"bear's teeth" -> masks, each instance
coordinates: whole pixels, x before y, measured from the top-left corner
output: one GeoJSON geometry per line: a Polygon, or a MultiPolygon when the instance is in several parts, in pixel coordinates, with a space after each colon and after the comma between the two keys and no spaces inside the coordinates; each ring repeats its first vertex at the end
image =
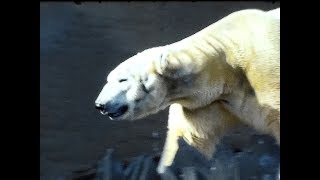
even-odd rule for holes
{"type": "Polygon", "coordinates": [[[108,112],[101,111],[99,112],[103,115],[106,115],[107,113],[108,112]]]}

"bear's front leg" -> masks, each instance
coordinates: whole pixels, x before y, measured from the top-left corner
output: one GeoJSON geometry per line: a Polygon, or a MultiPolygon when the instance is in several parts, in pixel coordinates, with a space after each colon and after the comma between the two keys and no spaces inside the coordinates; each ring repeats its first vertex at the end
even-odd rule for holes
{"type": "Polygon", "coordinates": [[[166,168],[172,165],[174,159],[177,152],[179,148],[178,141],[179,137],[179,133],[177,131],[168,129],[167,135],[161,158],[158,165],[157,170],[158,173],[161,174],[165,172],[166,168]]]}
{"type": "Polygon", "coordinates": [[[181,105],[177,104],[172,104],[169,109],[168,128],[168,130],[166,139],[162,154],[157,168],[157,172],[160,174],[164,173],[167,167],[171,166],[175,157],[176,154],[179,148],[178,142],[179,138],[183,135],[182,131],[183,127],[182,129],[183,122],[181,122],[183,115],[183,109],[181,105]]]}

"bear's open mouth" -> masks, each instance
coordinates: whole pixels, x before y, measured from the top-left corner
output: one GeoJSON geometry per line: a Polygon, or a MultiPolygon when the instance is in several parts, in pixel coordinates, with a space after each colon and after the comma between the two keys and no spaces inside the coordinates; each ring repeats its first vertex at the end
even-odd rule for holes
{"type": "Polygon", "coordinates": [[[108,113],[108,115],[110,118],[114,118],[122,116],[124,113],[118,112],[114,113],[108,113]]]}
{"type": "Polygon", "coordinates": [[[111,119],[119,117],[123,115],[127,112],[128,108],[128,106],[126,105],[121,107],[117,110],[119,111],[113,112],[108,112],[105,110],[100,110],[101,114],[106,115],[108,115],[111,119]]]}
{"type": "Polygon", "coordinates": [[[122,116],[124,113],[120,112],[113,113],[109,113],[105,111],[101,110],[100,113],[103,115],[108,115],[110,118],[114,118],[122,116]]]}
{"type": "Polygon", "coordinates": [[[103,115],[109,114],[104,110],[100,110],[100,113],[103,115]]]}

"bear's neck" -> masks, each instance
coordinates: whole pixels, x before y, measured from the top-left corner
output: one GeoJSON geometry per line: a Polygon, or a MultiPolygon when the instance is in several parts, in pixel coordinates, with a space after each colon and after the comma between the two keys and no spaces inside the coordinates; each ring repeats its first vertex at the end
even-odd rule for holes
{"type": "Polygon", "coordinates": [[[246,72],[247,64],[246,57],[252,57],[254,49],[247,40],[250,39],[251,33],[249,32],[241,32],[241,34],[238,33],[238,23],[234,23],[231,17],[223,19],[218,23],[215,23],[188,37],[182,40],[172,44],[178,47],[184,47],[180,49],[185,49],[192,50],[192,53],[199,57],[194,59],[197,61],[202,61],[208,59],[214,60],[223,61],[227,63],[231,66],[236,69],[240,69],[246,72]]]}
{"type": "Polygon", "coordinates": [[[222,100],[234,91],[239,91],[239,84],[244,82],[238,77],[243,77],[244,73],[244,66],[234,61],[241,62],[244,55],[240,52],[243,52],[234,41],[230,38],[221,34],[214,34],[209,31],[193,35],[179,42],[172,44],[175,53],[181,57],[180,62],[184,62],[183,59],[184,56],[189,58],[192,57],[193,61],[185,61],[190,63],[181,67],[190,67],[195,66],[199,67],[194,69],[202,69],[197,72],[192,72],[192,75],[187,75],[171,82],[173,86],[178,83],[181,88],[172,93],[172,103],[177,103],[188,109],[195,109],[210,105],[213,102],[222,100]],[[233,50],[235,49],[240,49],[237,51],[233,50]]]}

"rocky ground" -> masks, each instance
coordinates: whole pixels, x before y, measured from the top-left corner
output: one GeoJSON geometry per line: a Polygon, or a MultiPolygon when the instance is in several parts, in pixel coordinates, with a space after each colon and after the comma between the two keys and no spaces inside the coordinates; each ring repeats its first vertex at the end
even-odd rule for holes
{"type": "MultiPolygon", "coordinates": [[[[247,8],[257,8],[267,10],[279,7],[279,3],[263,2],[119,2],[97,3],[83,3],[79,5],[69,2],[41,2],[40,7],[40,164],[40,179],[49,180],[67,176],[74,171],[84,169],[100,169],[93,166],[105,157],[106,150],[112,148],[113,163],[123,163],[129,165],[136,162],[135,158],[143,154],[147,157],[154,157],[151,163],[157,164],[156,157],[163,147],[167,122],[166,123],[167,110],[135,122],[113,122],[100,115],[94,108],[94,101],[102,87],[107,73],[122,61],[138,52],[150,47],[172,43],[190,35],[234,11],[247,8]]],[[[181,147],[171,171],[177,175],[182,173],[183,167],[196,167],[212,173],[212,177],[219,179],[234,177],[242,179],[274,179],[279,165],[279,147],[275,145],[273,139],[267,136],[260,135],[248,128],[242,127],[227,135],[219,146],[218,151],[212,161],[207,161],[198,153],[181,141],[181,147]]],[[[100,177],[106,174],[98,173],[100,177]]]]}
{"type": "Polygon", "coordinates": [[[262,135],[245,126],[240,126],[227,134],[223,139],[221,143],[218,147],[217,152],[211,160],[206,160],[204,156],[188,145],[181,139],[179,143],[181,147],[178,152],[173,166],[164,175],[160,176],[156,173],[156,169],[160,156],[160,152],[149,154],[142,153],[138,156],[127,159],[117,159],[113,157],[114,149],[107,149],[104,157],[90,168],[80,169],[62,178],[63,179],[93,180],[108,179],[137,179],[141,180],[160,179],[207,180],[215,179],[222,180],[238,180],[242,179],[249,180],[273,180],[278,179],[279,167],[280,162],[279,155],[279,148],[271,137],[262,135]]]}

